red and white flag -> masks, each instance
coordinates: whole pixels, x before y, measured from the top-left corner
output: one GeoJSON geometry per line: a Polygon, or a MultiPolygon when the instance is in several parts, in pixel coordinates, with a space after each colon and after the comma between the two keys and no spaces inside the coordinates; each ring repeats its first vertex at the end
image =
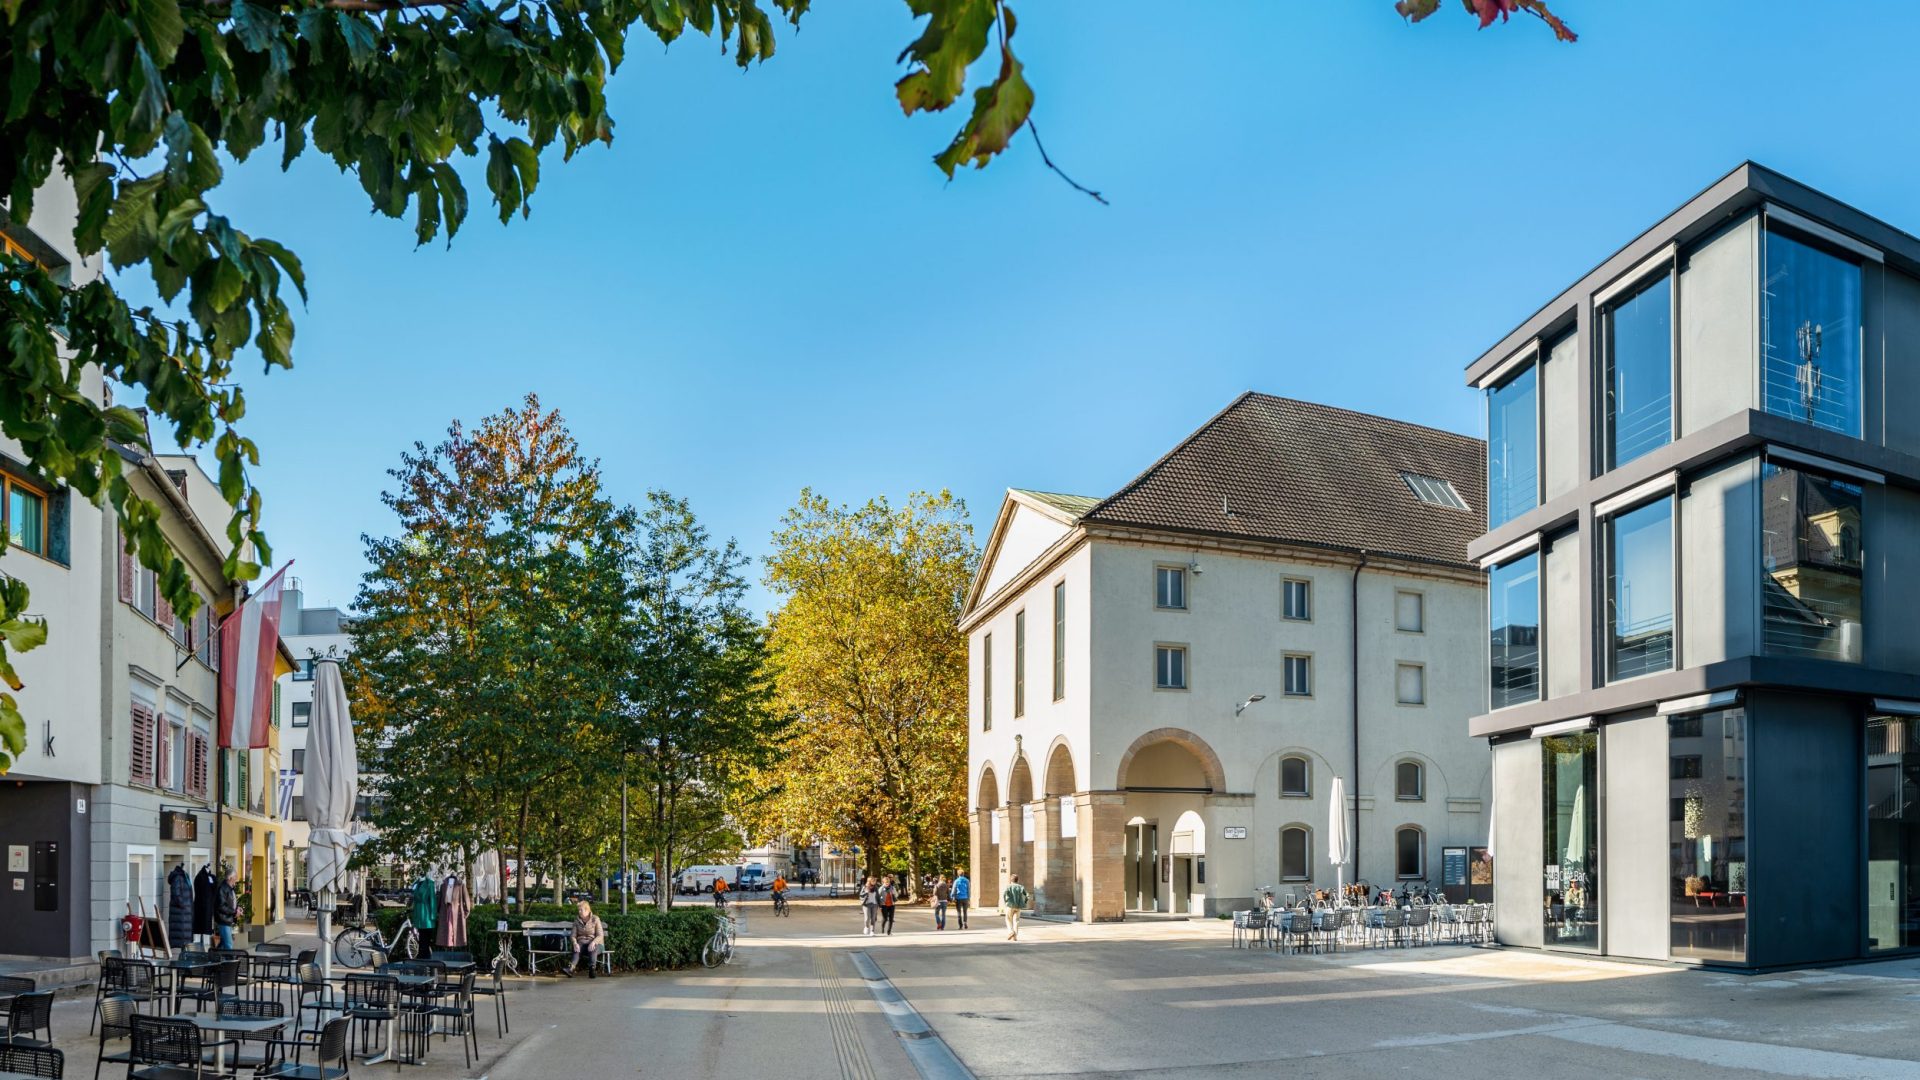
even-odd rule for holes
{"type": "Polygon", "coordinates": [[[275,677],[274,662],[279,642],[282,581],[289,562],[222,623],[220,644],[220,704],[218,720],[218,746],[223,747],[263,748],[267,745],[275,677]]]}

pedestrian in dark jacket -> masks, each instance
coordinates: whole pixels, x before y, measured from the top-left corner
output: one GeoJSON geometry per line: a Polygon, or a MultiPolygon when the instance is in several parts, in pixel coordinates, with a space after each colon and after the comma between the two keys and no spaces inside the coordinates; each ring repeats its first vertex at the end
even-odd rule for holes
{"type": "Polygon", "coordinates": [[[890,874],[885,876],[879,891],[879,899],[882,927],[879,933],[890,937],[893,931],[896,904],[899,898],[900,886],[896,884],[894,876],[890,874]]]}
{"type": "Polygon", "coordinates": [[[879,917],[880,903],[880,887],[874,878],[868,877],[861,888],[859,897],[864,916],[863,935],[872,937],[875,933],[879,917]]]}
{"type": "Polygon", "coordinates": [[[223,875],[219,885],[215,909],[215,920],[221,948],[232,949],[234,928],[238,924],[239,912],[237,893],[235,887],[235,872],[230,868],[223,868],[223,875]]]}
{"type": "Polygon", "coordinates": [[[191,881],[184,867],[176,866],[168,875],[168,896],[167,925],[170,945],[176,949],[186,948],[191,942],[193,931],[195,896],[191,881]]]}

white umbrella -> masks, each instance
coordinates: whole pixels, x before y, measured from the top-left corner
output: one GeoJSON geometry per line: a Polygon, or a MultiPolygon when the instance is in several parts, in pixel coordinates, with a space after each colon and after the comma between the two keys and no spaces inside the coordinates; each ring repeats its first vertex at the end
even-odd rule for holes
{"type": "Polygon", "coordinates": [[[1576,789],[1569,823],[1568,836],[1565,848],[1564,862],[1571,867],[1583,864],[1586,858],[1587,850],[1585,833],[1586,829],[1586,802],[1584,794],[1584,784],[1576,789]]]}
{"type": "Polygon", "coordinates": [[[337,891],[348,886],[347,867],[356,840],[347,830],[353,815],[358,793],[357,753],[347,703],[337,661],[323,659],[315,665],[313,704],[307,741],[306,774],[306,809],[309,825],[308,882],[320,897],[319,932],[323,975],[331,977],[333,953],[330,937],[330,921],[337,891]]]}
{"type": "Polygon", "coordinates": [[[1344,897],[1344,866],[1350,860],[1344,781],[1338,775],[1332,779],[1330,795],[1330,810],[1327,834],[1328,844],[1327,852],[1329,860],[1335,867],[1337,884],[1336,897],[1344,897]]]}

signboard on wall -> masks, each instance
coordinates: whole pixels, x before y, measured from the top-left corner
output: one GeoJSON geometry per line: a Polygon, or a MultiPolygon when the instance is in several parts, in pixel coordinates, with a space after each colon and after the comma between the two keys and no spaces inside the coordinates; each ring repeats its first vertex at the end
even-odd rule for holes
{"type": "Polygon", "coordinates": [[[29,849],[27,845],[8,845],[8,873],[27,874],[29,866],[29,849]]]}
{"type": "Polygon", "coordinates": [[[1223,829],[1223,838],[1231,840],[1242,840],[1248,838],[1248,827],[1244,826],[1225,826],[1223,829]]]}
{"type": "Polygon", "coordinates": [[[1442,847],[1442,886],[1464,886],[1468,884],[1468,852],[1466,847],[1442,847]]]}

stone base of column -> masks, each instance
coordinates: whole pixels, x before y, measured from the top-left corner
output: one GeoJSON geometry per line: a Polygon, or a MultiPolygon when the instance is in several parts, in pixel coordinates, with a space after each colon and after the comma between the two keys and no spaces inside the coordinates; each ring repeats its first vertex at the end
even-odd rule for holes
{"type": "Polygon", "coordinates": [[[1125,919],[1124,859],[1125,855],[1125,826],[1128,816],[1125,793],[1110,791],[1090,791],[1075,795],[1078,834],[1074,841],[1075,876],[1080,884],[1079,919],[1083,922],[1115,921],[1125,919]]]}

